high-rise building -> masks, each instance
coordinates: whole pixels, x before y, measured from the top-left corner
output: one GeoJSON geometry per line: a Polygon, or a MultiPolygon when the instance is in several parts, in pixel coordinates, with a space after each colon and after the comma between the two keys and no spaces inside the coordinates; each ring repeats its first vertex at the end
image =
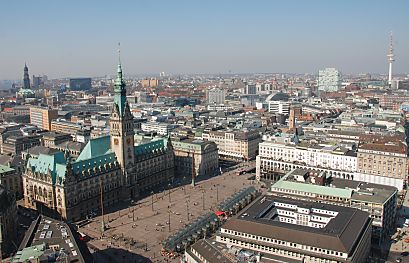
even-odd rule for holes
{"type": "Polygon", "coordinates": [[[70,89],[73,90],[79,91],[82,90],[90,90],[92,87],[91,82],[91,78],[70,78],[69,83],[70,89]]]}
{"type": "Polygon", "coordinates": [[[217,88],[213,88],[208,90],[207,91],[207,99],[209,104],[224,104],[225,102],[225,90],[223,89],[217,88]]]}
{"type": "Polygon", "coordinates": [[[337,69],[333,68],[325,68],[327,69],[319,70],[318,83],[318,89],[319,91],[328,92],[332,92],[337,91],[340,89],[341,85],[341,75],[340,73],[337,69]]]}
{"type": "Polygon", "coordinates": [[[57,119],[58,117],[58,110],[51,109],[49,108],[35,107],[31,107],[30,110],[30,123],[37,126],[38,127],[47,130],[51,130],[51,121],[57,119]]]}
{"type": "Polygon", "coordinates": [[[24,70],[23,84],[23,88],[26,89],[30,89],[30,80],[29,76],[28,69],[27,65],[25,63],[24,70]]]}
{"type": "Polygon", "coordinates": [[[33,88],[37,88],[43,84],[43,80],[41,76],[37,76],[33,75],[33,88]]]}
{"type": "Polygon", "coordinates": [[[256,84],[246,84],[246,86],[244,88],[244,94],[247,94],[252,95],[257,94],[257,88],[256,84]]]}

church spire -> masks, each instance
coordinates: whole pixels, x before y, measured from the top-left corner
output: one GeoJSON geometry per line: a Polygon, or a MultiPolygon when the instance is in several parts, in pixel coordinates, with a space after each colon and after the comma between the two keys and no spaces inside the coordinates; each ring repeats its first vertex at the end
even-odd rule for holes
{"type": "Polygon", "coordinates": [[[117,76],[115,80],[114,87],[114,94],[115,92],[114,99],[114,103],[118,105],[120,115],[123,116],[123,114],[126,102],[126,86],[125,82],[123,78],[121,62],[120,55],[120,43],[118,43],[118,63],[117,76]]]}
{"type": "Polygon", "coordinates": [[[26,62],[25,63],[24,69],[23,84],[23,88],[26,89],[30,89],[30,80],[29,76],[28,69],[26,62]]]}

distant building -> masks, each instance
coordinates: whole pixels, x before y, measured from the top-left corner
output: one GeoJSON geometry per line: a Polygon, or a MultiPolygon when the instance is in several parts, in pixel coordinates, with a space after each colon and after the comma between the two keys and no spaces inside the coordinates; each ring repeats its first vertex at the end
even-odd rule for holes
{"type": "Polygon", "coordinates": [[[57,145],[67,141],[71,141],[72,137],[68,134],[58,133],[54,132],[51,132],[43,134],[42,140],[42,144],[46,147],[50,147],[51,148],[57,145]]]}
{"type": "Polygon", "coordinates": [[[6,258],[1,255],[7,255],[13,251],[14,246],[14,242],[16,242],[17,234],[17,210],[16,201],[13,193],[6,190],[4,186],[0,183],[0,245],[0,254],[1,252],[0,258],[6,258]]]}
{"type": "Polygon", "coordinates": [[[226,93],[224,89],[217,88],[213,88],[208,90],[207,91],[207,100],[209,104],[225,104],[225,97],[226,93]]]}
{"type": "Polygon", "coordinates": [[[318,89],[319,91],[328,92],[338,91],[340,89],[341,85],[341,75],[339,71],[334,68],[325,68],[327,69],[319,70],[318,79],[318,89]]]}
{"type": "Polygon", "coordinates": [[[90,90],[92,87],[91,82],[91,78],[70,78],[69,80],[69,84],[70,90],[80,91],[85,90],[90,90]]]}
{"type": "Polygon", "coordinates": [[[8,154],[17,155],[26,150],[30,148],[41,144],[40,140],[42,136],[40,135],[35,134],[31,134],[29,135],[10,135],[4,139],[2,143],[1,148],[3,154],[8,154]]]}
{"type": "Polygon", "coordinates": [[[177,127],[177,125],[165,123],[157,122],[143,122],[145,123],[141,123],[141,129],[146,132],[150,132],[155,131],[159,134],[163,135],[167,135],[170,134],[171,131],[177,127]]]}
{"type": "Polygon", "coordinates": [[[160,82],[156,79],[145,79],[141,80],[141,86],[144,87],[157,87],[159,83],[160,82]]]}
{"type": "Polygon", "coordinates": [[[51,121],[57,119],[58,117],[58,110],[51,109],[47,108],[35,107],[31,107],[30,110],[30,123],[42,129],[47,130],[51,130],[51,121]]]}
{"type": "Polygon", "coordinates": [[[31,90],[29,73],[28,72],[28,68],[26,64],[25,64],[24,68],[23,83],[23,87],[17,91],[16,96],[18,99],[22,99],[24,100],[28,98],[28,99],[32,99],[35,98],[35,93],[31,90]]]}
{"type": "Polygon", "coordinates": [[[379,104],[382,108],[386,109],[390,109],[397,110],[400,108],[401,104],[405,102],[409,102],[409,95],[401,94],[394,95],[390,94],[386,94],[388,95],[381,95],[379,98],[379,104]]]}
{"type": "Polygon", "coordinates": [[[244,89],[244,94],[249,95],[253,95],[257,94],[257,88],[256,84],[246,84],[245,88],[244,89]]]}
{"type": "Polygon", "coordinates": [[[33,88],[38,88],[44,84],[43,78],[41,76],[37,76],[33,75],[33,88]]]}
{"type": "Polygon", "coordinates": [[[83,125],[82,124],[69,121],[61,119],[51,120],[51,131],[52,131],[64,134],[75,135],[75,134],[83,129],[83,125]]]}
{"type": "Polygon", "coordinates": [[[288,115],[290,110],[290,102],[288,101],[268,101],[268,111],[272,113],[288,115]]]}
{"type": "Polygon", "coordinates": [[[30,80],[29,76],[28,69],[27,65],[25,63],[24,70],[23,85],[23,89],[30,89],[30,80]]]}
{"type": "Polygon", "coordinates": [[[175,156],[175,175],[179,177],[179,178],[183,177],[190,178],[192,177],[192,172],[194,172],[195,177],[204,176],[211,176],[216,175],[219,171],[219,161],[217,145],[213,142],[206,141],[200,140],[184,139],[180,140],[176,139],[172,139],[172,143],[173,149],[175,156]],[[194,165],[194,169],[192,171],[192,165],[194,165]]]}

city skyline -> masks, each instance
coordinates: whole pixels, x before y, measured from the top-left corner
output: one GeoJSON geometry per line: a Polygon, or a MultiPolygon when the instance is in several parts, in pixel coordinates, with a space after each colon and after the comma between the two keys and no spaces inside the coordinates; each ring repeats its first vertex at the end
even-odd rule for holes
{"type": "Polygon", "coordinates": [[[80,5],[55,3],[46,1],[39,3],[3,3],[0,23],[14,25],[0,28],[3,44],[1,55],[0,79],[21,80],[21,71],[26,61],[32,75],[46,74],[52,78],[109,75],[116,62],[117,43],[121,42],[124,66],[128,75],[157,73],[162,71],[175,74],[210,73],[262,73],[277,72],[317,74],[320,68],[334,67],[345,73],[388,73],[387,55],[389,46],[389,33],[393,30],[396,60],[394,64],[394,74],[406,73],[409,65],[407,26],[404,11],[409,4],[404,1],[394,1],[390,3],[362,1],[358,3],[349,2],[331,3],[317,1],[308,4],[296,1],[274,4],[263,0],[256,5],[241,1],[209,2],[205,3],[180,1],[170,3],[163,1],[144,1],[136,3],[122,1],[120,5],[114,2],[99,2],[89,1],[80,5]]]}

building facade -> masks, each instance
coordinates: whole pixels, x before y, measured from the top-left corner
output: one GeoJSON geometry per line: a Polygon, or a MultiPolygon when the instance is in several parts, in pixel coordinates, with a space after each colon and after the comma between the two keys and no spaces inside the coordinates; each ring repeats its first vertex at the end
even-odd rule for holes
{"type": "Polygon", "coordinates": [[[207,91],[207,100],[209,104],[225,104],[225,97],[226,93],[224,89],[217,88],[213,88],[208,90],[207,91]]]}
{"type": "Polygon", "coordinates": [[[0,165],[0,183],[6,190],[15,195],[17,199],[19,199],[23,197],[23,191],[21,173],[20,173],[14,169],[8,166],[2,165],[0,165]]]}
{"type": "Polygon", "coordinates": [[[71,90],[79,91],[90,90],[92,87],[91,82],[91,78],[72,78],[70,79],[69,80],[69,86],[71,90]]]}
{"type": "Polygon", "coordinates": [[[146,132],[156,132],[161,135],[169,135],[171,131],[175,129],[177,126],[177,125],[165,123],[157,122],[152,122],[154,121],[150,122],[145,122],[141,123],[141,129],[146,132]]]}
{"type": "Polygon", "coordinates": [[[219,157],[223,159],[240,160],[249,160],[253,159],[257,156],[259,144],[261,141],[261,137],[258,131],[229,131],[212,131],[206,132],[202,134],[202,139],[210,141],[215,142],[218,148],[219,157]]]}
{"type": "Polygon", "coordinates": [[[195,177],[204,176],[213,176],[219,173],[219,159],[217,145],[213,142],[198,140],[186,139],[182,140],[172,139],[172,144],[175,156],[175,175],[180,178],[191,178],[193,173],[195,177]],[[194,167],[192,172],[192,166],[194,167]]]}
{"type": "Polygon", "coordinates": [[[58,110],[51,109],[47,108],[35,107],[31,107],[30,110],[30,123],[42,129],[47,130],[51,130],[51,121],[57,119],[58,117],[58,110]]]}
{"type": "Polygon", "coordinates": [[[6,258],[1,255],[6,255],[12,251],[14,247],[13,242],[16,242],[17,234],[17,209],[15,197],[13,193],[11,193],[4,188],[2,184],[0,184],[0,228],[1,226],[0,233],[0,258],[6,258]]]}
{"type": "Polygon", "coordinates": [[[369,254],[371,243],[371,220],[366,212],[361,211],[352,208],[307,202],[303,202],[275,196],[262,196],[235,217],[227,221],[221,228],[216,237],[216,242],[232,247],[253,251],[261,256],[261,259],[281,260],[277,262],[351,262],[361,263],[365,261],[369,254]]]}
{"type": "Polygon", "coordinates": [[[407,185],[408,169],[408,163],[407,148],[406,144],[400,142],[378,143],[374,142],[372,143],[363,143],[359,145],[357,159],[358,172],[375,176],[382,177],[384,181],[390,178],[404,180],[407,185]]]}
{"type": "Polygon", "coordinates": [[[325,68],[327,69],[319,70],[318,79],[318,89],[319,91],[328,92],[332,92],[337,91],[340,89],[341,85],[341,75],[339,71],[334,68],[325,68]]]}
{"type": "Polygon", "coordinates": [[[286,101],[268,101],[268,111],[272,113],[288,115],[290,111],[290,102],[286,101]]]}
{"type": "Polygon", "coordinates": [[[20,135],[11,135],[4,139],[2,143],[1,148],[3,154],[9,154],[16,155],[32,147],[37,146],[41,144],[41,138],[42,136],[38,134],[33,134],[31,135],[26,135],[28,136],[20,135]]]}
{"type": "Polygon", "coordinates": [[[372,239],[374,243],[380,245],[389,234],[393,232],[395,225],[397,201],[397,195],[398,191],[396,187],[354,181],[337,178],[333,178],[327,173],[304,169],[294,169],[272,185],[269,194],[300,200],[331,204],[355,208],[369,213],[372,220],[372,239]]]}
{"type": "Polygon", "coordinates": [[[92,139],[88,142],[75,161],[71,157],[69,151],[60,151],[47,154],[41,154],[36,158],[32,157],[28,159],[27,170],[23,177],[25,205],[52,215],[57,215],[69,221],[76,221],[96,211],[100,211],[101,205],[109,206],[123,200],[129,200],[138,197],[140,193],[151,191],[172,182],[174,175],[174,156],[170,139],[153,139],[148,142],[134,142],[133,119],[126,98],[125,82],[122,77],[121,65],[118,65],[118,75],[115,81],[115,92],[114,103],[110,119],[110,134],[92,139]]]}
{"type": "Polygon", "coordinates": [[[79,131],[83,130],[83,125],[79,123],[72,122],[60,119],[56,119],[51,121],[51,131],[52,131],[64,134],[74,135],[79,131]]]}

